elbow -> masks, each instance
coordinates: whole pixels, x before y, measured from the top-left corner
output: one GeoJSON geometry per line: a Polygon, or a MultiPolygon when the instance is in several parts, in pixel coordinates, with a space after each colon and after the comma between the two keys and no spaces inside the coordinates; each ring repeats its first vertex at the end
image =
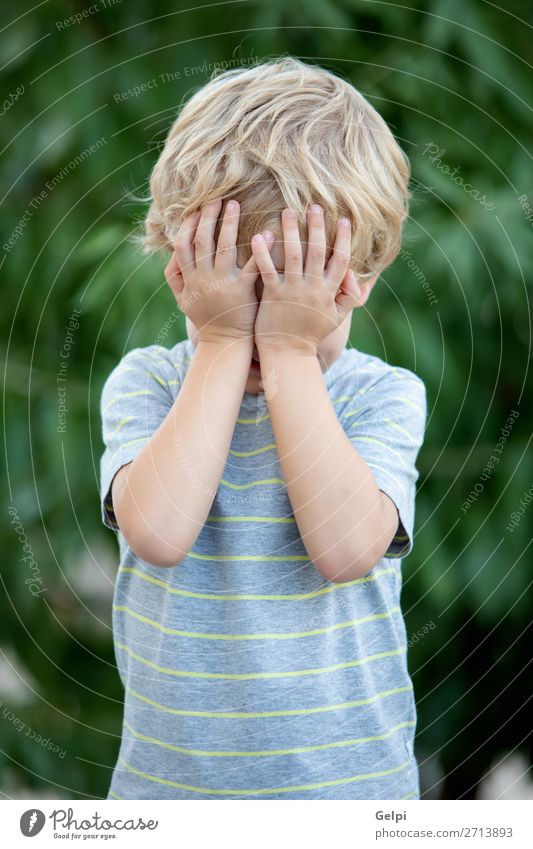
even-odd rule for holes
{"type": "Polygon", "coordinates": [[[382,558],[382,552],[373,546],[364,548],[333,549],[325,555],[316,557],[313,562],[318,570],[326,580],[337,584],[349,582],[361,578],[366,577],[382,558]]]}
{"type": "Polygon", "coordinates": [[[165,568],[170,568],[180,565],[187,553],[182,546],[176,545],[159,538],[154,533],[146,536],[138,533],[132,534],[123,531],[123,535],[128,545],[137,557],[153,566],[165,568]]]}
{"type": "Polygon", "coordinates": [[[115,515],[124,540],[135,555],[151,565],[169,569],[173,566],[179,566],[194,543],[193,539],[190,545],[181,544],[188,541],[169,538],[168,527],[163,527],[161,521],[158,521],[156,516],[148,516],[134,504],[124,503],[124,499],[116,499],[115,508],[115,515]]]}
{"type": "Polygon", "coordinates": [[[179,566],[196,540],[183,539],[183,528],[176,528],[176,522],[168,520],[168,516],[152,504],[149,508],[130,488],[124,486],[114,493],[114,510],[118,525],[125,541],[131,550],[137,557],[151,565],[158,567],[169,568],[179,566]],[[169,526],[174,532],[173,536],[169,535],[169,526]]]}
{"type": "Polygon", "coordinates": [[[155,567],[168,568],[179,566],[187,554],[181,548],[175,547],[169,544],[155,540],[132,540],[130,543],[125,536],[127,543],[134,553],[142,560],[155,567]]]}
{"type": "Polygon", "coordinates": [[[168,540],[160,529],[142,521],[130,522],[126,521],[122,522],[117,514],[118,524],[125,541],[131,550],[137,557],[153,566],[164,568],[170,568],[180,565],[191,547],[182,545],[178,540],[168,540]]]}

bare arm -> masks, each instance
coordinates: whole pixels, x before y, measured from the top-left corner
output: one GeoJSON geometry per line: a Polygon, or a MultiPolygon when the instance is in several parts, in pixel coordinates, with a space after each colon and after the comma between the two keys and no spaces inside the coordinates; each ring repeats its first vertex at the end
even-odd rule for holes
{"type": "Polygon", "coordinates": [[[164,421],[134,460],[115,475],[112,491],[115,514],[124,539],[139,556],[151,563],[163,566],[175,566],[193,546],[210,510],[226,461],[251,362],[253,347],[253,328],[258,305],[255,287],[258,269],[253,255],[242,270],[236,265],[239,204],[231,201],[226,205],[216,249],[214,243],[215,228],[223,202],[217,199],[185,219],[177,235],[175,252],[164,272],[179,306],[197,328],[199,342],[185,379],[172,408],[164,421]]]}
{"type": "Polygon", "coordinates": [[[255,327],[264,385],[284,477],[299,530],[310,557],[324,577],[333,581],[350,581],[369,572],[385,553],[398,527],[398,513],[391,499],[380,491],[368,466],[355,450],[338,420],[329,398],[318,359],[318,347],[321,340],[336,330],[352,309],[364,302],[360,289],[349,266],[351,236],[350,221],[339,220],[332,255],[325,269],[326,241],[322,209],[313,205],[308,212],[308,241],[304,269],[298,224],[294,211],[285,209],[282,215],[285,263],[283,275],[278,275],[261,234],[252,238],[252,248],[260,269],[264,287],[255,327]]]}
{"type": "Polygon", "coordinates": [[[380,491],[368,466],[352,445],[337,417],[329,397],[318,357],[260,348],[261,366],[275,381],[276,389],[267,400],[284,478],[300,534],[312,561],[325,578],[332,581],[350,581],[366,574],[383,557],[398,527],[398,512],[389,497],[380,491]]]}
{"type": "Polygon", "coordinates": [[[249,370],[253,343],[247,340],[216,342],[200,341],[174,405],[162,424],[132,462],[121,469],[114,479],[112,490],[114,509],[118,524],[126,541],[141,558],[160,566],[175,566],[192,547],[207,518],[224,468],[249,370]]]}

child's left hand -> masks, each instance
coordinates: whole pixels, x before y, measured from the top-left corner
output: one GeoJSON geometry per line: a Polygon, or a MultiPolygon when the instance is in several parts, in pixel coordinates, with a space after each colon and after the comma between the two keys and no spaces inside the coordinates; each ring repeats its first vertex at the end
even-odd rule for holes
{"type": "Polygon", "coordinates": [[[315,355],[323,338],[334,331],[358,303],[360,291],[353,272],[349,267],[351,239],[351,226],[349,220],[341,218],[338,223],[332,255],[325,269],[326,242],[323,212],[320,206],[312,205],[308,212],[308,243],[304,269],[302,258],[302,248],[296,213],[286,208],[281,215],[285,261],[283,274],[278,274],[263,234],[255,234],[251,241],[252,251],[258,265],[264,287],[254,327],[255,341],[258,349],[290,350],[315,355]]]}

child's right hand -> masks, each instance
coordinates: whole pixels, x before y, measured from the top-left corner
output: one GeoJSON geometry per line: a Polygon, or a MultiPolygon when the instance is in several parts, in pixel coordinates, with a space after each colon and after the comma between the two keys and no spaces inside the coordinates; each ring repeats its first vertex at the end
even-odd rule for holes
{"type": "MultiPolygon", "coordinates": [[[[247,339],[253,345],[254,327],[258,306],[255,284],[259,271],[253,254],[242,269],[237,267],[237,239],[240,209],[237,201],[227,201],[215,252],[214,237],[215,228],[222,206],[222,199],[208,204],[185,219],[180,226],[175,242],[175,250],[165,270],[165,276],[175,296],[179,307],[197,328],[199,341],[224,341],[228,339],[247,339]]],[[[270,250],[274,241],[272,233],[270,239],[265,239],[270,250]]]]}

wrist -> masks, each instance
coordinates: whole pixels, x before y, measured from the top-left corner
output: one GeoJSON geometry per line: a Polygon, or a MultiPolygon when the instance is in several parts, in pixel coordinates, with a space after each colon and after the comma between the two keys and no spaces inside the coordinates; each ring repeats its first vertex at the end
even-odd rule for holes
{"type": "Polygon", "coordinates": [[[221,357],[229,359],[236,364],[242,361],[246,366],[246,370],[248,370],[253,352],[253,342],[246,339],[237,339],[223,338],[221,339],[209,338],[207,339],[199,339],[196,347],[196,354],[200,354],[203,357],[215,360],[221,357]]]}
{"type": "Polygon", "coordinates": [[[301,338],[297,340],[285,341],[262,340],[256,338],[256,345],[261,359],[268,357],[284,357],[291,356],[312,358],[314,359],[318,357],[318,349],[317,345],[309,340],[301,338]]]}
{"type": "Polygon", "coordinates": [[[244,349],[253,350],[254,339],[253,334],[242,335],[229,331],[207,331],[205,332],[200,332],[198,338],[198,344],[213,345],[223,347],[233,346],[244,349]]]}
{"type": "Polygon", "coordinates": [[[253,341],[225,338],[219,339],[209,338],[204,340],[199,339],[195,348],[194,359],[201,361],[206,365],[214,365],[218,368],[221,363],[225,363],[231,370],[232,379],[240,380],[240,375],[245,382],[248,375],[253,353],[253,341]]]}

